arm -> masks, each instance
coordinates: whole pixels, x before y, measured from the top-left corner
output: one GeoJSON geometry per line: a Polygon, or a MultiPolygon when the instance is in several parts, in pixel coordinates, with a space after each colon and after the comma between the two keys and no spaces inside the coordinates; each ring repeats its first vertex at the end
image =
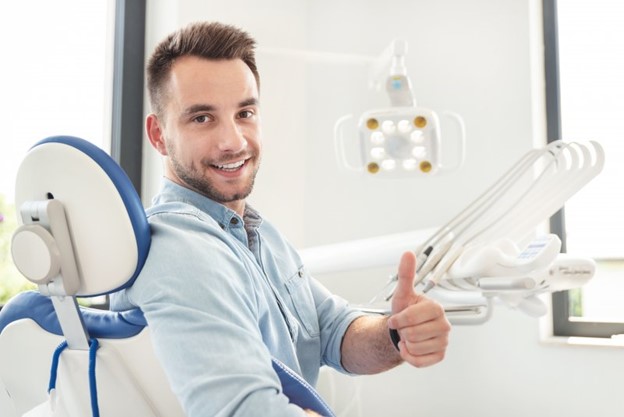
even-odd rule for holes
{"type": "Polygon", "coordinates": [[[443,359],[448,342],[450,326],[445,316],[443,308],[435,301],[414,292],[413,287],[416,263],[414,253],[408,252],[402,256],[398,274],[399,280],[392,302],[392,316],[388,317],[365,316],[354,320],[345,334],[341,350],[343,365],[348,371],[359,374],[369,374],[385,371],[405,361],[416,367],[425,367],[439,362],[443,359]],[[401,338],[399,345],[400,352],[396,350],[389,335],[389,328],[397,330],[401,338]]]}

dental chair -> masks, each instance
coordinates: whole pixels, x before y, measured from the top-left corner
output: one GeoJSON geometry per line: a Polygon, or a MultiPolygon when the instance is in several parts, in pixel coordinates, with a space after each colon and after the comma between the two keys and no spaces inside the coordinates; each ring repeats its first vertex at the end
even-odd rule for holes
{"type": "MultiPolygon", "coordinates": [[[[171,390],[151,345],[148,325],[139,309],[121,312],[81,307],[75,297],[91,297],[109,294],[132,285],[146,259],[150,244],[150,229],[140,200],[126,174],[104,151],[81,139],[61,136],[46,139],[33,146],[22,163],[17,176],[15,201],[20,225],[12,240],[13,259],[20,272],[38,286],[38,290],[19,293],[0,310],[0,417],[15,417],[24,415],[82,417],[90,416],[183,417],[184,412],[171,390]]],[[[273,367],[282,384],[282,391],[293,403],[326,416],[333,416],[332,412],[311,386],[280,362],[273,359],[273,367]]]]}

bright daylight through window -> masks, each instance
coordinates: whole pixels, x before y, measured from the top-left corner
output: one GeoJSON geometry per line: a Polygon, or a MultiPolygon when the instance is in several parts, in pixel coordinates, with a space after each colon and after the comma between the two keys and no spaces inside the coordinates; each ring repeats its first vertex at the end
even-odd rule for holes
{"type": "Polygon", "coordinates": [[[566,141],[596,140],[605,148],[606,160],[604,171],[590,184],[567,204],[565,210],[566,239],[568,252],[592,257],[597,260],[598,268],[595,278],[581,290],[569,292],[568,314],[570,322],[624,322],[624,198],[622,183],[624,176],[624,141],[621,126],[624,109],[624,30],[624,2],[616,0],[598,0],[590,2],[578,0],[557,1],[561,127],[562,136],[566,141]]]}
{"type": "Polygon", "coordinates": [[[0,38],[7,40],[3,44],[3,54],[6,59],[2,66],[2,99],[0,103],[0,124],[3,128],[2,148],[0,152],[0,304],[5,303],[12,294],[30,285],[14,268],[10,254],[10,240],[16,226],[15,209],[13,205],[14,183],[19,163],[29,148],[38,140],[55,135],[68,135],[82,137],[105,149],[109,150],[112,79],[112,41],[114,16],[113,1],[56,0],[52,2],[38,0],[34,2],[12,1],[4,4],[0,20],[0,38]]]}

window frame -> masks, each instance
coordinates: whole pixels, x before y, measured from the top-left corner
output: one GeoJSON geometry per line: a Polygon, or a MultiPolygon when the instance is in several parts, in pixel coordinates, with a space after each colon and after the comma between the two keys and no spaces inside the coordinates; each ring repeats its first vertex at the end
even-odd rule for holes
{"type": "MultiPolygon", "coordinates": [[[[542,4],[543,20],[546,110],[546,120],[547,142],[552,142],[561,138],[561,129],[562,123],[561,118],[559,72],[557,0],[543,0],[542,4]]],[[[624,323],[608,322],[599,322],[584,320],[570,320],[570,312],[569,291],[552,293],[552,304],[553,336],[604,338],[609,338],[613,335],[624,334],[624,323]]],[[[565,207],[550,218],[550,232],[557,234],[562,242],[562,252],[566,252],[565,207]]]]}
{"type": "Polygon", "coordinates": [[[113,79],[111,119],[111,155],[126,173],[130,179],[139,195],[141,195],[142,183],[142,163],[144,80],[145,35],[146,23],[146,0],[116,0],[115,13],[113,79]]]}

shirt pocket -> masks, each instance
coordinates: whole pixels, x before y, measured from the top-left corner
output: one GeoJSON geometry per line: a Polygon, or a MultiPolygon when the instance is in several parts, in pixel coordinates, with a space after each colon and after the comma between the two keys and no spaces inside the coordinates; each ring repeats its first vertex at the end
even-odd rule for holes
{"type": "Polygon", "coordinates": [[[318,318],[315,304],[309,284],[309,278],[304,268],[300,268],[294,275],[287,279],[285,284],[295,311],[296,315],[310,337],[316,337],[320,334],[318,318]]]}

